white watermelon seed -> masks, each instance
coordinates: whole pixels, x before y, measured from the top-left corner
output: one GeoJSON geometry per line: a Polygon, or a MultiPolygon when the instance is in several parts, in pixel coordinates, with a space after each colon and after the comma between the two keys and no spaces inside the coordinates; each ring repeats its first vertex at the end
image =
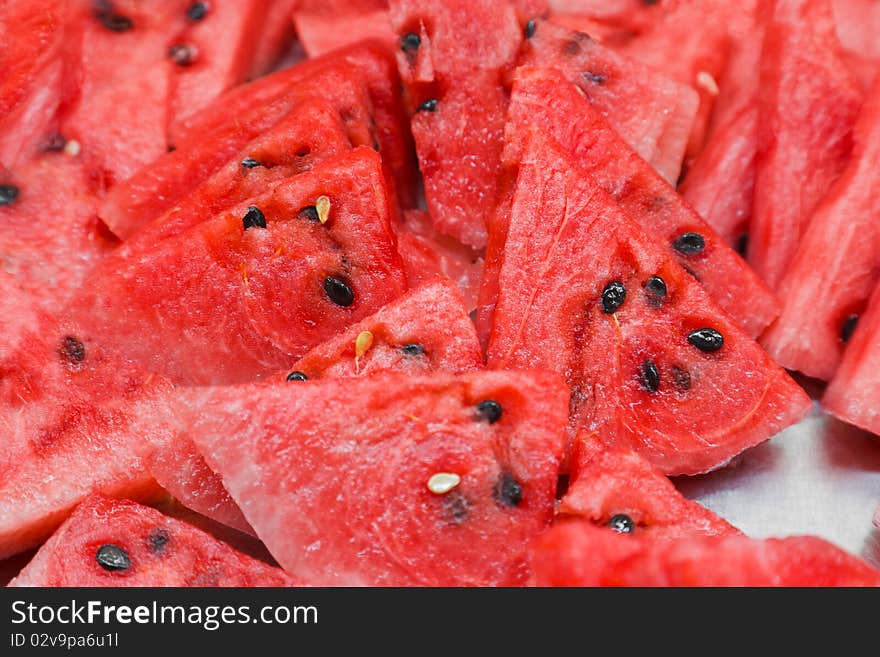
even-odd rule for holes
{"type": "Polygon", "coordinates": [[[322,224],[326,223],[329,217],[330,207],[330,199],[326,196],[320,196],[316,201],[315,206],[320,223],[322,224]]]}
{"type": "Polygon", "coordinates": [[[461,478],[458,474],[452,473],[441,472],[433,474],[428,481],[427,486],[430,492],[438,495],[442,495],[448,493],[457,487],[461,482],[461,478]]]}
{"type": "Polygon", "coordinates": [[[696,81],[697,85],[705,90],[711,95],[716,96],[719,94],[719,87],[714,77],[709,73],[705,71],[699,71],[696,76],[696,81]]]}

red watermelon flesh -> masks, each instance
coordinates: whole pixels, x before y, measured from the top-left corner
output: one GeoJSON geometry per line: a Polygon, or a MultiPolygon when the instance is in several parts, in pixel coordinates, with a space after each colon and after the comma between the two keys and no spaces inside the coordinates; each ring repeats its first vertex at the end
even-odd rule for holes
{"type": "Polygon", "coordinates": [[[12,587],[102,587],[133,586],[142,587],[297,586],[299,582],[282,571],[236,551],[210,535],[184,522],[167,516],[154,509],[126,500],[115,500],[96,495],[85,501],[43,546],[31,561],[11,583],[12,587]]]}
{"type": "Polygon", "coordinates": [[[822,405],[829,412],[843,421],[880,436],[880,404],[877,399],[877,389],[876,377],[880,367],[880,287],[876,287],[865,313],[859,318],[857,327],[838,367],[835,374],[822,399],[822,405]]]}
{"type": "Polygon", "coordinates": [[[584,34],[572,32],[546,21],[537,21],[534,34],[526,43],[520,63],[546,68],[557,68],[588,97],[598,113],[602,115],[626,143],[653,166],[667,181],[674,184],[678,179],[682,160],[699,104],[698,96],[695,91],[619,54],[584,34]]]}
{"type": "Polygon", "coordinates": [[[20,162],[47,145],[52,134],[57,131],[57,113],[61,106],[73,99],[77,85],[73,74],[78,61],[77,52],[81,38],[75,23],[70,20],[67,4],[64,0],[7,0],[0,15],[0,70],[4,71],[0,85],[0,166],[15,168],[20,162]]]}
{"type": "MultiPolygon", "coordinates": [[[[714,301],[732,316],[749,335],[756,336],[779,314],[778,301],[733,250],[635,152],[628,148],[600,115],[558,72],[522,67],[516,73],[506,135],[505,159],[515,163],[522,146],[524,133],[532,126],[541,125],[561,144],[565,145],[578,165],[589,172],[607,193],[612,195],[623,210],[639,223],[642,230],[659,244],[687,270],[694,275],[714,301]],[[676,249],[682,235],[698,234],[702,244],[702,249],[676,249]]],[[[493,284],[497,270],[496,249],[489,245],[481,306],[484,316],[490,315],[493,296],[493,284]]]]}
{"type": "Polygon", "coordinates": [[[309,57],[316,57],[365,39],[375,39],[385,44],[390,49],[396,46],[397,40],[391,29],[387,0],[300,0],[293,11],[293,19],[296,26],[297,35],[309,57]]]}
{"type": "Polygon", "coordinates": [[[779,286],[779,294],[784,310],[761,340],[768,353],[786,368],[800,371],[812,377],[828,380],[833,374],[844,352],[852,323],[864,309],[880,275],[880,201],[876,192],[880,185],[880,171],[876,168],[880,158],[880,83],[865,104],[854,130],[855,146],[850,164],[819,205],[779,286]]]}
{"type": "Polygon", "coordinates": [[[303,373],[310,379],[368,376],[378,371],[393,369],[418,375],[434,371],[462,373],[482,368],[482,353],[474,328],[455,285],[447,279],[439,278],[409,292],[365,319],[311,350],[291,367],[292,371],[303,373]]]}
{"type": "Polygon", "coordinates": [[[51,533],[83,498],[96,491],[150,500],[161,493],[143,464],[143,447],[171,428],[160,421],[169,414],[170,387],[159,378],[144,374],[98,349],[85,349],[76,336],[60,327],[51,316],[37,308],[34,301],[15,289],[12,279],[0,277],[0,335],[6,336],[0,344],[0,426],[4,426],[4,439],[0,448],[0,559],[37,545],[51,533]]]}
{"type": "Polygon", "coordinates": [[[666,474],[695,474],[721,467],[738,453],[765,440],[806,415],[812,403],[802,390],[710,300],[698,283],[645,235],[592,177],[554,143],[536,131],[521,138],[522,158],[508,213],[499,216],[494,228],[501,243],[498,289],[487,352],[487,366],[494,368],[546,368],[563,373],[572,389],[570,408],[570,438],[577,429],[604,440],[625,443],[666,474]]]}
{"type": "Polygon", "coordinates": [[[596,437],[587,435],[578,437],[572,461],[572,478],[568,490],[557,508],[557,514],[566,517],[579,517],[601,526],[627,521],[631,523],[631,533],[666,539],[672,539],[695,534],[716,536],[733,535],[741,533],[724,520],[699,504],[685,498],[663,474],[635,452],[620,445],[608,444],[596,437]]]}
{"type": "Polygon", "coordinates": [[[84,342],[101,341],[147,367],[182,383],[205,384],[248,381],[275,372],[346,326],[365,317],[402,293],[406,285],[390,222],[390,208],[379,156],[363,146],[333,161],[326,162],[183,232],[142,250],[123,251],[103,261],[71,307],[81,324],[84,342]],[[329,198],[328,220],[323,225],[308,212],[322,195],[329,198]]]}
{"type": "Polygon", "coordinates": [[[776,13],[766,28],[760,74],[759,145],[756,162],[754,208],[749,239],[748,260],[773,290],[777,289],[789,266],[814,209],[844,168],[852,150],[852,127],[862,102],[862,93],[841,59],[839,44],[833,31],[828,0],[776,0],[776,13]]]}
{"type": "Polygon", "coordinates": [[[483,259],[481,255],[451,238],[441,235],[434,230],[428,213],[420,210],[412,210],[405,213],[403,223],[398,232],[398,250],[401,256],[410,286],[416,286],[426,282],[438,275],[444,276],[455,282],[463,298],[466,310],[470,312],[476,308],[483,266],[483,259]]]}
{"type": "Polygon", "coordinates": [[[289,52],[296,39],[292,17],[293,10],[300,0],[272,0],[269,4],[260,37],[257,41],[251,44],[254,51],[250,70],[246,79],[254,79],[265,75],[275,69],[284,56],[289,52]]]}
{"type": "MultiPolygon", "coordinates": [[[[232,161],[241,160],[239,151],[262,138],[270,142],[279,130],[289,129],[288,121],[306,120],[297,110],[304,103],[321,101],[334,108],[345,125],[350,140],[357,145],[373,145],[370,114],[371,107],[362,78],[355,72],[334,68],[285,86],[283,95],[273,103],[258,103],[242,114],[227,113],[225,121],[180,143],[175,150],[162,156],[132,179],[112,190],[100,208],[100,216],[114,233],[124,239],[132,236],[150,222],[170,210],[198,186],[232,161]]],[[[316,136],[328,129],[304,123],[296,129],[307,134],[312,129],[316,136]]]]}
{"type": "Polygon", "coordinates": [[[876,37],[880,32],[880,4],[873,0],[832,0],[836,32],[849,64],[866,89],[870,89],[880,70],[880,43],[876,37]]]}
{"type": "Polygon", "coordinates": [[[0,270],[14,276],[20,286],[46,309],[56,312],[66,304],[95,266],[113,247],[113,239],[100,224],[96,215],[97,200],[91,190],[91,184],[80,160],[63,153],[53,152],[43,154],[16,168],[14,172],[4,176],[0,169],[0,184],[14,184],[18,189],[18,197],[10,204],[0,206],[0,270]]]}
{"type": "Polygon", "coordinates": [[[586,523],[571,522],[558,525],[537,540],[531,555],[537,586],[728,587],[880,586],[880,572],[854,556],[819,538],[803,536],[780,539],[756,540],[741,536],[714,537],[692,536],[673,541],[661,541],[619,535],[586,523]]]}
{"type": "MultiPolygon", "coordinates": [[[[172,125],[169,132],[171,143],[178,146],[190,140],[213,140],[230,129],[230,116],[239,121],[248,113],[256,110],[260,116],[278,118],[288,112],[292,104],[289,95],[292,87],[308,77],[319,77],[331,71],[341,71],[356,75],[363,80],[371,100],[376,129],[376,135],[390,178],[397,182],[396,192],[403,207],[415,206],[416,192],[411,136],[408,129],[400,91],[400,81],[393,57],[381,42],[365,41],[320,57],[304,61],[296,65],[230,90],[209,107],[172,125]]],[[[332,85],[326,84],[316,89],[324,96],[334,91],[332,85]]]]}
{"type": "Polygon", "coordinates": [[[500,163],[506,99],[502,84],[504,71],[514,66],[523,35],[514,7],[505,0],[475,0],[438,3],[427,0],[391,0],[391,24],[401,43],[397,50],[397,61],[413,113],[411,125],[423,178],[428,208],[436,229],[474,248],[484,248],[486,240],[486,224],[494,208],[495,183],[500,163]]]}
{"type": "Polygon", "coordinates": [[[182,0],[162,0],[146,4],[133,0],[118,0],[114,2],[80,3],[80,18],[84,26],[82,53],[82,80],[79,101],[62,120],[61,131],[64,136],[77,141],[92,169],[92,175],[107,187],[128,178],[143,166],[165,153],[167,145],[166,132],[168,121],[171,63],[168,53],[168,42],[183,6],[182,0]]]}
{"type": "Polygon", "coordinates": [[[218,472],[264,543],[288,572],[314,585],[522,585],[527,576],[524,552],[530,540],[550,524],[562,445],[566,400],[565,386],[554,374],[482,372],[456,378],[450,375],[414,376],[392,372],[363,378],[220,388],[195,389],[185,394],[194,418],[189,432],[210,465],[218,472]]]}
{"type": "MultiPolygon", "coordinates": [[[[183,197],[170,209],[143,227],[124,248],[150,248],[150,244],[181,233],[204,220],[247,199],[264,193],[294,176],[311,170],[322,161],[334,158],[350,150],[353,145],[337,110],[320,101],[306,101],[266,132],[262,133],[213,175],[183,197]]],[[[359,126],[369,132],[368,123],[359,126]]]]}
{"type": "Polygon", "coordinates": [[[591,17],[596,20],[633,33],[638,33],[650,28],[654,24],[667,12],[679,4],[681,0],[658,0],[645,2],[644,0],[548,0],[548,5],[554,13],[580,13],[591,17]]]}

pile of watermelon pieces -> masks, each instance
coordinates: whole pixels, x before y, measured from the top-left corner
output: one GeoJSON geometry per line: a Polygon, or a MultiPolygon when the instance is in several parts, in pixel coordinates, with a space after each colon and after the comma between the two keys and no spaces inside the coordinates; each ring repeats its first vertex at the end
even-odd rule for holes
{"type": "Polygon", "coordinates": [[[827,382],[820,408],[873,434],[880,434],[880,128],[880,3],[869,0],[445,0],[7,0],[0,15],[0,431],[0,554],[16,586],[880,586],[880,571],[818,537],[755,540],[678,491],[669,476],[709,473],[803,419],[815,404],[787,370],[827,382]]]}

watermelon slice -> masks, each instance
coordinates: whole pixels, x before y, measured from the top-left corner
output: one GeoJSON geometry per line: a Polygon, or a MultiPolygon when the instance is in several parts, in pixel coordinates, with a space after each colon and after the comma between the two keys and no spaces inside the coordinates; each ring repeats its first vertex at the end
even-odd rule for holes
{"type": "Polygon", "coordinates": [[[809,225],[779,287],[780,298],[783,302],[783,312],[761,340],[770,355],[786,368],[800,371],[810,376],[826,380],[831,378],[842,356],[854,323],[863,311],[880,275],[880,200],[877,195],[880,179],[877,164],[880,160],[880,82],[863,108],[854,132],[856,145],[849,165],[809,220],[809,225]]]}
{"type": "Polygon", "coordinates": [[[551,374],[486,372],[456,378],[450,375],[414,376],[390,372],[367,378],[195,389],[184,393],[194,417],[189,432],[211,467],[216,470],[271,553],[288,572],[314,585],[495,585],[524,583],[527,576],[525,551],[530,540],[550,524],[563,439],[566,393],[561,381],[551,374]]]}
{"type": "Polygon", "coordinates": [[[362,319],[404,291],[406,283],[390,224],[390,209],[378,154],[363,146],[338,159],[284,181],[268,191],[147,249],[119,253],[102,262],[73,304],[72,311],[80,322],[82,338],[87,346],[96,342],[119,351],[154,371],[166,374],[178,382],[200,384],[248,381],[276,371],[349,324],[362,319]],[[316,205],[323,196],[327,202],[327,222],[322,224],[316,205]]]}
{"type": "MultiPolygon", "coordinates": [[[[288,87],[279,103],[256,106],[243,116],[212,128],[185,141],[173,152],[165,154],[131,180],[111,191],[100,210],[100,216],[116,235],[124,239],[131,237],[152,220],[164,214],[189,196],[194,188],[219,171],[222,180],[246,158],[257,159],[250,153],[244,154],[238,151],[249,147],[264,148],[298,138],[304,141],[286,157],[296,162],[296,154],[305,152],[317,138],[327,134],[336,120],[326,125],[312,123],[307,109],[301,110],[301,104],[322,102],[331,107],[344,124],[349,140],[356,145],[372,145],[374,140],[370,103],[363,80],[357,73],[339,68],[308,77],[288,87]]],[[[316,151],[333,150],[333,141],[319,147],[316,151]]]]}
{"type": "Polygon", "coordinates": [[[535,130],[519,137],[522,157],[508,212],[500,214],[493,229],[500,243],[497,296],[486,359],[491,368],[547,368],[564,374],[571,388],[570,429],[628,445],[666,474],[695,474],[717,468],[745,449],[763,441],[806,415],[812,403],[802,390],[708,298],[697,282],[639,230],[600,185],[554,142],[535,130]]]}
{"type": "Polygon", "coordinates": [[[494,208],[495,183],[500,163],[506,99],[502,84],[503,70],[513,67],[523,36],[514,7],[505,0],[474,0],[437,3],[430,0],[391,0],[390,5],[392,27],[400,40],[397,55],[398,66],[408,94],[413,114],[411,122],[429,210],[436,229],[474,248],[483,248],[486,242],[486,224],[494,208]]]}
{"type": "Polygon", "coordinates": [[[150,500],[162,493],[144,467],[142,447],[159,439],[158,435],[171,430],[161,419],[168,416],[169,386],[158,377],[146,375],[98,349],[86,348],[76,336],[63,328],[17,288],[12,278],[0,276],[0,379],[0,424],[4,429],[0,453],[0,559],[37,545],[47,537],[82,499],[95,491],[150,500]]]}
{"type": "Polygon", "coordinates": [[[572,476],[569,488],[557,508],[557,515],[564,517],[578,517],[599,525],[611,527],[622,533],[631,533],[665,539],[673,539],[696,534],[714,536],[734,535],[741,533],[724,520],[699,504],[684,498],[664,475],[633,451],[620,445],[608,444],[594,436],[585,435],[575,439],[575,452],[572,459],[572,476]]]}
{"type": "Polygon", "coordinates": [[[149,508],[127,500],[114,500],[96,496],[85,501],[39,551],[33,559],[11,583],[12,587],[44,587],[49,586],[88,587],[129,586],[145,587],[272,586],[296,586],[299,582],[282,571],[236,551],[203,531],[149,508]]]}
{"type": "Polygon", "coordinates": [[[588,97],[596,109],[634,150],[646,160],[669,182],[674,184],[678,179],[683,157],[699,104],[698,95],[693,89],[672,80],[618,54],[582,33],[574,33],[546,21],[536,21],[534,33],[528,40],[520,63],[541,67],[558,69],[588,97]]]}
{"type": "Polygon", "coordinates": [[[766,29],[762,54],[760,82],[759,147],[756,163],[755,195],[748,250],[749,262],[773,290],[777,289],[789,266],[814,209],[844,168],[852,150],[852,128],[862,101],[862,93],[841,59],[828,0],[776,0],[774,14],[766,29]]]}
{"type": "Polygon", "coordinates": [[[293,18],[298,36],[307,54],[313,58],[365,39],[375,39],[385,44],[390,50],[396,43],[397,39],[391,29],[388,4],[385,0],[300,0],[294,9],[293,18]]]}
{"type": "Polygon", "coordinates": [[[880,573],[866,563],[819,538],[806,536],[781,539],[755,540],[740,536],[716,537],[690,537],[671,542],[623,536],[583,523],[560,524],[535,542],[532,561],[538,586],[572,586],[695,587],[718,586],[729,587],[880,586],[880,573]]]}
{"type": "MultiPolygon", "coordinates": [[[[757,336],[778,314],[778,302],[742,260],[637,154],[628,147],[571,84],[567,84],[558,72],[522,67],[516,73],[509,114],[506,159],[515,163],[523,141],[523,134],[529,126],[538,125],[545,127],[558,143],[565,145],[580,167],[588,171],[605,191],[613,195],[624,211],[639,223],[643,231],[665,246],[667,252],[698,280],[713,300],[733,317],[750,336],[757,336]]],[[[493,282],[497,274],[497,250],[490,244],[483,284],[480,325],[484,336],[494,297],[493,282]]]]}
{"type": "Polygon", "coordinates": [[[866,311],[858,320],[858,326],[835,374],[822,399],[822,406],[839,419],[880,436],[880,404],[877,399],[876,375],[880,368],[880,287],[876,287],[866,311]]]}

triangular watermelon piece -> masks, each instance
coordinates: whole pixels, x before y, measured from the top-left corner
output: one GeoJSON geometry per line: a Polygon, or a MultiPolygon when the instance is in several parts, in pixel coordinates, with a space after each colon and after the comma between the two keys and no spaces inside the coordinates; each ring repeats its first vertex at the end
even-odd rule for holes
{"type": "Polygon", "coordinates": [[[399,70],[408,94],[412,112],[411,125],[423,177],[427,204],[436,229],[474,248],[484,248],[486,240],[486,224],[494,208],[495,183],[500,165],[506,98],[502,87],[503,71],[514,66],[523,35],[514,7],[506,0],[473,0],[438,3],[430,0],[391,0],[391,23],[400,41],[397,56],[399,70]]]}
{"type": "Polygon", "coordinates": [[[487,365],[496,368],[548,368],[564,374],[571,388],[570,429],[596,434],[600,439],[627,444],[666,474],[695,474],[717,468],[748,447],[754,446],[801,419],[812,407],[808,396],[710,300],[698,283],[638,229],[596,181],[552,141],[537,131],[519,136],[522,158],[509,209],[494,227],[502,237],[497,300],[487,352],[487,365]]]}
{"type": "Polygon", "coordinates": [[[666,539],[672,539],[696,534],[714,536],[734,535],[741,533],[726,521],[699,504],[685,498],[663,474],[635,452],[621,445],[608,444],[595,436],[586,435],[576,438],[571,470],[571,481],[568,489],[557,508],[558,516],[582,518],[600,526],[608,526],[620,532],[666,539]]]}
{"type": "Polygon", "coordinates": [[[545,68],[557,68],[588,97],[598,113],[602,115],[626,143],[653,166],[672,185],[677,181],[686,147],[699,104],[699,98],[695,91],[619,54],[582,33],[577,33],[545,21],[536,21],[534,33],[527,41],[520,63],[545,68]]]}
{"type": "Polygon", "coordinates": [[[0,425],[5,428],[0,446],[0,559],[26,549],[42,542],[84,497],[96,491],[151,500],[161,493],[143,464],[143,448],[171,429],[160,421],[169,414],[170,387],[158,377],[145,374],[97,349],[86,348],[76,335],[67,331],[16,288],[12,278],[0,276],[0,409],[0,425]]]}
{"type": "MultiPolygon", "coordinates": [[[[231,117],[239,120],[256,110],[265,121],[273,117],[276,121],[289,111],[292,104],[289,95],[292,87],[308,77],[324,75],[331,70],[356,74],[364,81],[372,103],[377,141],[391,179],[397,181],[396,192],[404,208],[415,206],[416,197],[415,163],[412,151],[412,140],[401,97],[400,80],[393,56],[382,43],[371,39],[317,58],[307,60],[231,90],[202,111],[173,124],[170,129],[169,138],[172,145],[178,146],[190,140],[206,139],[206,135],[211,135],[211,139],[228,131],[231,117]]],[[[323,85],[323,95],[333,94],[332,85],[323,85]]]]}
{"type": "Polygon", "coordinates": [[[760,340],[770,355],[786,368],[800,371],[812,377],[828,380],[833,374],[842,356],[855,322],[863,311],[880,275],[880,201],[877,191],[880,186],[880,172],[877,167],[880,157],[880,84],[878,84],[863,109],[854,131],[856,145],[848,167],[819,205],[779,286],[779,296],[783,303],[783,313],[760,340]]]}
{"type": "Polygon", "coordinates": [[[379,155],[363,146],[338,159],[314,168],[148,249],[116,254],[103,262],[73,303],[71,311],[82,327],[82,338],[87,346],[95,341],[179,382],[201,384],[248,381],[275,372],[344,327],[363,318],[402,293],[406,285],[391,226],[390,209],[379,155]],[[315,208],[321,196],[328,200],[327,221],[323,224],[315,208]]]}
{"type": "MultiPolygon", "coordinates": [[[[308,123],[307,109],[301,110],[301,104],[322,102],[333,109],[343,123],[349,140],[356,145],[373,145],[375,136],[371,116],[371,105],[364,82],[357,72],[336,68],[303,79],[286,87],[285,92],[276,103],[256,104],[243,114],[226,114],[226,121],[179,144],[175,150],[164,155],[127,182],[114,188],[100,207],[100,216],[115,234],[124,239],[131,237],[151,221],[162,215],[188,196],[192,190],[227,165],[241,164],[245,156],[239,151],[251,144],[271,144],[273,140],[286,139],[292,122],[303,122],[294,129],[301,134],[325,134],[332,124],[325,126],[308,123]]],[[[310,148],[308,137],[300,148],[310,148]]],[[[288,156],[304,152],[298,149],[288,156]]],[[[305,160],[312,160],[310,151],[305,160]]]]}
{"type": "MultiPolygon", "coordinates": [[[[630,149],[585,98],[556,71],[520,67],[515,77],[507,130],[505,159],[515,163],[524,140],[523,133],[534,125],[541,125],[566,149],[581,168],[589,172],[606,192],[610,193],[625,212],[640,224],[642,230],[697,279],[713,300],[733,317],[750,336],[757,336],[778,314],[778,301],[740,257],[635,152],[630,149]]],[[[484,276],[481,305],[483,334],[493,301],[493,282],[497,276],[498,250],[490,242],[484,276]]]]}
{"type": "Polygon", "coordinates": [[[527,577],[524,551],[531,539],[551,523],[567,403],[565,387],[556,375],[518,372],[480,372],[458,378],[445,374],[416,377],[398,373],[379,374],[369,378],[195,389],[185,392],[193,417],[189,432],[209,464],[217,471],[269,551],[288,572],[314,585],[521,585],[527,577]]]}
{"type": "Polygon", "coordinates": [[[397,37],[392,33],[387,0],[300,0],[294,9],[293,17],[298,37],[309,57],[316,57],[365,39],[375,39],[386,44],[389,49],[396,45],[397,37]]]}
{"type": "Polygon", "coordinates": [[[858,326],[855,331],[833,378],[822,399],[822,406],[839,419],[880,436],[880,405],[877,398],[877,373],[880,369],[880,287],[876,287],[867,309],[858,321],[858,326]]]}
{"type": "Polygon", "coordinates": [[[846,166],[852,147],[852,128],[862,101],[862,93],[841,58],[828,0],[775,0],[775,10],[767,24],[762,53],[760,81],[759,149],[757,154],[754,205],[748,248],[748,260],[772,289],[778,289],[816,206],[846,166]]]}
{"type": "Polygon", "coordinates": [[[829,587],[880,586],[880,572],[854,556],[819,538],[808,536],[791,537],[783,539],[754,540],[743,536],[712,537],[694,536],[672,541],[663,541],[619,535],[586,523],[569,522],[559,525],[538,539],[531,555],[537,586],[724,587],[795,587],[814,586],[829,587]]]}
{"type": "Polygon", "coordinates": [[[167,516],[154,509],[126,500],[114,500],[96,495],[82,503],[64,524],[41,548],[33,559],[11,583],[12,587],[107,587],[129,586],[144,587],[297,586],[297,580],[278,569],[239,552],[208,534],[184,522],[167,516]]]}
{"type": "MultiPolygon", "coordinates": [[[[292,386],[303,380],[365,376],[384,370],[392,370],[413,374],[423,374],[435,371],[462,373],[482,368],[482,353],[472,324],[453,283],[444,279],[435,280],[402,296],[372,315],[311,350],[289,369],[278,374],[278,381],[289,381],[292,386]]],[[[222,481],[208,466],[188,437],[182,434],[170,444],[156,449],[150,460],[150,470],[161,485],[185,505],[224,524],[248,532],[253,531],[224,487],[222,481]]]]}

